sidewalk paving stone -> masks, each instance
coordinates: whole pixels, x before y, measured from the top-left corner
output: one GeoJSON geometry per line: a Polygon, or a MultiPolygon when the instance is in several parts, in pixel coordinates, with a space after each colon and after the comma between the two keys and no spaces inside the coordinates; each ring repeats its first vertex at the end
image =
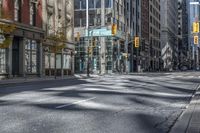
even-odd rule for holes
{"type": "Polygon", "coordinates": [[[171,133],[200,133],[200,89],[199,87],[193,98],[192,99],[192,100],[188,107],[182,114],[178,119],[175,124],[172,128],[170,132],[171,133]]]}

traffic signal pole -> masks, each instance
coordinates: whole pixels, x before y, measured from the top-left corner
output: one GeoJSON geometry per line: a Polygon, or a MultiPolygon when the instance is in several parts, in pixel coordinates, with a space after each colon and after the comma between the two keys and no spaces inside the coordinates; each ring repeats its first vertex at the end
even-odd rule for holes
{"type": "Polygon", "coordinates": [[[91,76],[89,75],[90,71],[89,73],[90,68],[90,64],[89,59],[90,58],[89,55],[89,0],[86,0],[86,28],[88,41],[87,48],[87,57],[88,55],[87,62],[87,77],[91,76]]]}
{"type": "MultiPolygon", "coordinates": [[[[140,1],[136,0],[136,35],[138,38],[138,2],[140,1]]],[[[139,48],[140,47],[136,48],[136,71],[139,72],[139,66],[138,68],[139,62],[139,58],[138,60],[139,56],[139,48]]]]}

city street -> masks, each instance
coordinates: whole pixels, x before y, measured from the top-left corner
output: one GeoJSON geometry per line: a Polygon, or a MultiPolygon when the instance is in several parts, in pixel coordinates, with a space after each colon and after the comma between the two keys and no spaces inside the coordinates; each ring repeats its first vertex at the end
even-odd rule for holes
{"type": "Polygon", "coordinates": [[[189,104],[191,99],[199,85],[200,81],[200,73],[194,72],[186,72],[182,73],[147,73],[124,75],[113,75],[99,76],[92,78],[74,78],[63,80],[41,81],[34,81],[27,83],[22,83],[3,85],[0,88],[0,133],[168,133],[182,112],[186,109],[189,104]]]}

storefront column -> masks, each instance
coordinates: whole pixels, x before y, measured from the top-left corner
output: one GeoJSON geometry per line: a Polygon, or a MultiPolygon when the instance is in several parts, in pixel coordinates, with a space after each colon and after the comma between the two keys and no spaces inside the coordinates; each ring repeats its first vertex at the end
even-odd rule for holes
{"type": "Polygon", "coordinates": [[[62,48],[61,55],[61,78],[63,79],[64,74],[63,65],[63,59],[64,61],[63,54],[63,50],[62,48]]]}
{"type": "Polygon", "coordinates": [[[72,66],[71,71],[72,71],[71,75],[74,75],[75,69],[75,54],[73,52],[71,58],[72,63],[71,68],[72,66]]]}
{"type": "Polygon", "coordinates": [[[10,36],[11,40],[12,40],[10,45],[8,49],[8,58],[7,59],[8,63],[7,61],[8,65],[7,63],[8,67],[8,78],[12,78],[13,77],[12,72],[12,50],[13,40],[13,36],[10,36]]]}
{"type": "Polygon", "coordinates": [[[39,76],[42,77],[43,77],[43,50],[42,43],[39,43],[39,66],[40,64],[39,69],[39,76]]]}
{"type": "Polygon", "coordinates": [[[20,41],[19,50],[19,65],[20,63],[19,71],[20,75],[21,75],[25,78],[26,78],[26,74],[25,59],[25,44],[27,43],[27,39],[25,38],[24,38],[20,41]]]}

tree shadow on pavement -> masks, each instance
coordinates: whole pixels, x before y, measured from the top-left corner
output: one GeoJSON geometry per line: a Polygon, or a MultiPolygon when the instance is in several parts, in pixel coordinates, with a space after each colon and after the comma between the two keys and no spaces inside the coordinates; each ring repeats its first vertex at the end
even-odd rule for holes
{"type": "Polygon", "coordinates": [[[86,80],[72,79],[68,79],[66,80],[59,80],[45,81],[29,83],[21,83],[14,85],[9,85],[5,87],[5,85],[2,89],[0,86],[0,97],[14,93],[17,93],[31,91],[40,91],[47,88],[51,88],[68,87],[78,85],[86,84],[90,82],[84,81],[86,80]]]}

